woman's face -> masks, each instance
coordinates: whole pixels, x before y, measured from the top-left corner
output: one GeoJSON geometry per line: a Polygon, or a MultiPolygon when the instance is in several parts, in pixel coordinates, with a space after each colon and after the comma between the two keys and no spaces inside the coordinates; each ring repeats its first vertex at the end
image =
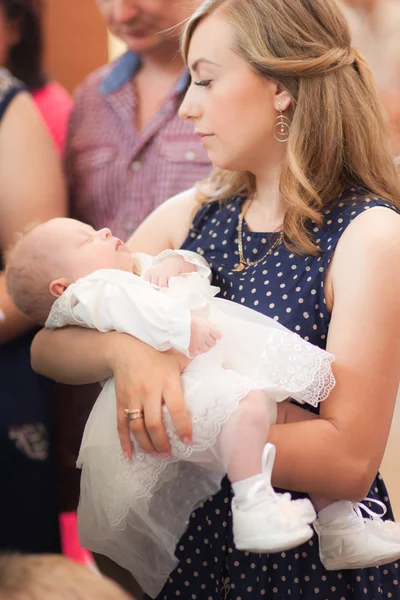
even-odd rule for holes
{"type": "Polygon", "coordinates": [[[248,63],[234,51],[234,32],[230,25],[216,13],[202,20],[197,27],[191,40],[188,57],[188,63],[192,78],[192,82],[180,109],[180,117],[192,120],[196,131],[205,146],[214,165],[224,169],[238,171],[249,171],[257,175],[260,170],[265,169],[265,165],[282,158],[284,144],[280,144],[273,138],[273,130],[278,114],[279,102],[283,101],[283,111],[290,105],[290,96],[285,92],[280,93],[276,84],[258,75],[249,67],[248,63]]]}

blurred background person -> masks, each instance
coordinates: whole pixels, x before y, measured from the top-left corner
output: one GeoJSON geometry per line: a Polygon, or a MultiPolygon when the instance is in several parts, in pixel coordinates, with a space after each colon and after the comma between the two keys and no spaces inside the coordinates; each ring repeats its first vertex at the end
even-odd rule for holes
{"type": "Polygon", "coordinates": [[[353,44],[367,60],[374,73],[377,86],[388,117],[395,154],[400,154],[400,0],[341,0],[343,9],[349,23],[352,35],[353,44]]]}
{"type": "Polygon", "coordinates": [[[57,82],[48,80],[43,67],[43,48],[44,44],[42,30],[42,0],[0,0],[0,66],[5,67],[18,79],[25,84],[26,88],[32,95],[36,105],[44,120],[59,151],[63,151],[65,143],[69,115],[72,107],[72,99],[69,93],[57,82]]]}
{"type": "Polygon", "coordinates": [[[115,61],[92,73],[76,91],[74,108],[71,117],[66,153],[66,163],[72,215],[98,228],[109,226],[116,236],[125,241],[149,213],[165,200],[203,178],[210,172],[210,161],[201,141],[194,133],[192,125],[179,119],[177,112],[189,82],[179,48],[180,25],[202,0],[97,0],[98,7],[108,29],[127,46],[127,51],[115,61]]]}
{"type": "Polygon", "coordinates": [[[127,595],[119,586],[96,573],[61,556],[38,555],[6,555],[0,558],[0,600],[128,600],[133,597],[127,595]]]}
{"type": "Polygon", "coordinates": [[[0,505],[0,548],[31,552],[56,552],[60,550],[58,519],[58,495],[54,441],[54,426],[55,408],[51,382],[33,372],[30,366],[30,346],[35,324],[22,317],[12,303],[5,286],[4,261],[5,252],[15,240],[15,235],[33,220],[45,220],[65,213],[65,189],[60,162],[55,147],[30,95],[26,91],[22,83],[12,77],[6,69],[0,67],[0,246],[1,250],[0,299],[0,477],[1,484],[0,505]]]}

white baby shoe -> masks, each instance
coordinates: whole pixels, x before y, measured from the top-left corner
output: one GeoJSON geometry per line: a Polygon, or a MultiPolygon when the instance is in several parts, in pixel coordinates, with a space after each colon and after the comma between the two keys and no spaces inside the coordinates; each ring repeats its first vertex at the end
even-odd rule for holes
{"type": "Polygon", "coordinates": [[[319,550],[321,562],[327,570],[356,569],[380,566],[400,559],[400,524],[388,520],[384,521],[381,517],[388,511],[382,502],[368,497],[367,501],[377,503],[383,510],[381,516],[375,513],[362,503],[354,503],[347,501],[339,501],[327,507],[329,517],[322,519],[322,510],[314,525],[315,529],[319,537],[319,550]],[[364,518],[361,509],[367,513],[372,518],[364,518]]]}
{"type": "Polygon", "coordinates": [[[246,510],[240,509],[234,496],[232,503],[233,534],[236,547],[240,550],[245,550],[257,553],[266,553],[281,552],[295,547],[309,540],[313,536],[313,531],[309,524],[315,520],[316,516],[313,506],[309,499],[292,500],[289,493],[277,494],[273,489],[271,483],[271,475],[276,453],[274,445],[267,443],[264,449],[262,460],[263,481],[256,483],[249,492],[246,501],[246,510]]]}

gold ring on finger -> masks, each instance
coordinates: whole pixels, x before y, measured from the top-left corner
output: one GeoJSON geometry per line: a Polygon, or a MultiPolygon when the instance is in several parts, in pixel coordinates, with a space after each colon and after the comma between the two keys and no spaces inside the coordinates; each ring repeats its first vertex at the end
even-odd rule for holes
{"type": "Polygon", "coordinates": [[[132,410],[128,409],[124,409],[125,416],[127,417],[128,421],[130,421],[144,418],[144,413],[143,409],[136,409],[132,410]]]}

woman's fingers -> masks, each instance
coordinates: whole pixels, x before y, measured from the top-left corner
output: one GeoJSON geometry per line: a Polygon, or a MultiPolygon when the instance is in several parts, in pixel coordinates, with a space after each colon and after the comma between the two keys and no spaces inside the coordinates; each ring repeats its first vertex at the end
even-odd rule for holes
{"type": "Polygon", "coordinates": [[[143,397],[144,413],[144,419],[131,421],[131,430],[136,440],[143,450],[149,453],[156,453],[164,455],[169,455],[170,451],[170,446],[168,436],[164,426],[162,415],[162,402],[161,393],[154,390],[145,397],[143,397]]]}
{"type": "Polygon", "coordinates": [[[176,433],[184,443],[189,444],[192,439],[192,426],[190,416],[186,406],[182,388],[180,384],[180,379],[171,378],[164,388],[164,402],[167,407],[174,425],[176,433]]]}
{"type": "Polygon", "coordinates": [[[122,450],[124,455],[127,459],[132,457],[133,453],[133,449],[132,444],[130,437],[130,432],[129,423],[127,418],[124,412],[124,407],[118,403],[117,406],[117,427],[121,445],[122,450]]]}
{"type": "Polygon", "coordinates": [[[176,431],[182,440],[190,442],[192,433],[190,418],[186,409],[180,379],[181,373],[190,361],[188,358],[174,351],[162,353],[156,351],[149,346],[130,337],[118,334],[118,357],[113,366],[117,404],[117,413],[118,431],[123,452],[128,459],[132,456],[132,436],[144,451],[154,454],[170,455],[170,445],[163,419],[163,400],[169,411],[176,431]],[[125,412],[126,408],[133,411],[143,409],[143,418],[137,418],[129,421],[125,412]]]}
{"type": "Polygon", "coordinates": [[[146,452],[150,454],[158,453],[157,449],[152,443],[151,439],[145,427],[144,419],[130,421],[129,426],[132,433],[136,441],[141,448],[146,452]]]}

